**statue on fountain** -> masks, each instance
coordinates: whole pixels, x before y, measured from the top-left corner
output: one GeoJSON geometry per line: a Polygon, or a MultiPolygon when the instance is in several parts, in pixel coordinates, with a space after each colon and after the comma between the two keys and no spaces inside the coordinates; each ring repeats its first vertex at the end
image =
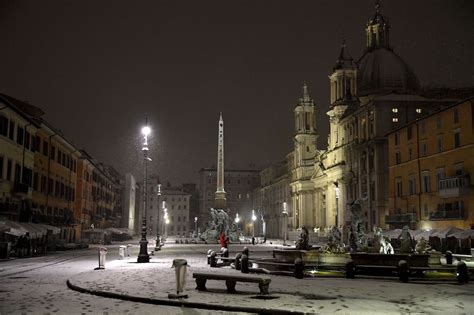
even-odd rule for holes
{"type": "Polygon", "coordinates": [[[367,240],[365,226],[366,228],[366,219],[361,206],[359,200],[356,200],[349,204],[351,215],[351,224],[349,232],[349,244],[352,251],[365,251],[367,248],[367,240]]]}
{"type": "Polygon", "coordinates": [[[393,247],[386,237],[382,234],[382,229],[378,227],[374,227],[374,239],[376,246],[380,246],[378,248],[378,252],[382,254],[394,254],[394,250],[393,247]]]}
{"type": "Polygon", "coordinates": [[[329,253],[337,254],[344,253],[346,252],[346,248],[344,243],[342,241],[342,234],[340,230],[337,226],[333,226],[330,231],[327,244],[322,248],[322,252],[329,253]]]}
{"type": "Polygon", "coordinates": [[[298,240],[296,242],[296,249],[305,250],[307,250],[311,248],[311,247],[309,244],[309,233],[306,227],[304,226],[303,225],[301,233],[298,240]]]}
{"type": "Polygon", "coordinates": [[[210,218],[206,228],[200,235],[201,239],[207,242],[217,242],[221,234],[223,234],[228,237],[231,242],[239,242],[242,233],[235,224],[231,223],[229,216],[225,210],[221,209],[210,208],[210,218]]]}
{"type": "Polygon", "coordinates": [[[402,232],[399,238],[401,241],[401,243],[400,252],[405,253],[412,253],[414,249],[414,243],[413,239],[410,234],[408,226],[404,226],[402,230],[402,232]]]}

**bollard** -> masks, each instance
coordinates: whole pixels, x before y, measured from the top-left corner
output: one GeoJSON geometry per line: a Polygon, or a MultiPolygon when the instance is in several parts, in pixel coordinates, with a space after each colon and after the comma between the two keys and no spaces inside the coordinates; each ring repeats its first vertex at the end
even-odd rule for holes
{"type": "Polygon", "coordinates": [[[98,250],[98,260],[99,266],[93,270],[105,269],[105,265],[106,259],[107,249],[104,247],[99,247],[98,250]]]}
{"type": "Polygon", "coordinates": [[[354,279],[355,275],[355,265],[353,261],[351,259],[346,265],[346,278],[349,279],[354,279]]]}
{"type": "Polygon", "coordinates": [[[398,266],[399,280],[403,282],[408,282],[409,280],[409,267],[407,261],[403,260],[400,260],[398,264],[398,266]]]}
{"type": "Polygon", "coordinates": [[[221,256],[224,257],[229,257],[229,250],[226,248],[222,248],[221,251],[221,256]]]}
{"type": "Polygon", "coordinates": [[[451,265],[453,264],[453,255],[451,251],[446,251],[445,255],[446,259],[446,264],[451,265]]]}
{"type": "Polygon", "coordinates": [[[184,259],[174,259],[173,262],[172,268],[175,268],[176,278],[176,294],[168,294],[168,298],[188,298],[188,295],[183,293],[185,288],[187,271],[187,261],[184,259]]]}
{"type": "Polygon", "coordinates": [[[241,257],[241,272],[244,273],[249,273],[249,259],[247,255],[243,254],[241,257]]]}
{"type": "Polygon", "coordinates": [[[300,258],[296,258],[294,262],[294,268],[295,266],[294,274],[295,278],[299,279],[303,279],[304,277],[304,263],[302,259],[300,258]]]}
{"type": "Polygon", "coordinates": [[[212,250],[210,257],[210,267],[217,267],[217,262],[216,253],[213,251],[212,250]]]}
{"type": "Polygon", "coordinates": [[[466,263],[464,261],[460,261],[457,266],[457,268],[456,277],[459,283],[468,283],[469,281],[469,275],[466,263]]]}
{"type": "Polygon", "coordinates": [[[125,258],[126,254],[126,246],[122,245],[120,245],[119,248],[119,259],[121,259],[121,260],[125,258]]]}
{"type": "Polygon", "coordinates": [[[241,261],[242,253],[237,253],[235,257],[235,261],[234,262],[236,271],[237,270],[241,270],[241,261]]]}
{"type": "Polygon", "coordinates": [[[212,251],[210,248],[207,252],[207,264],[210,265],[210,256],[212,252],[212,251]]]}

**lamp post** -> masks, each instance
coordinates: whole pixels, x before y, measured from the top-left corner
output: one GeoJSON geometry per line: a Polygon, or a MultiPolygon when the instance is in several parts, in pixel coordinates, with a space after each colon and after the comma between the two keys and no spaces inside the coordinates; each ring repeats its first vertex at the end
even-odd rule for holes
{"type": "Polygon", "coordinates": [[[252,223],[253,237],[255,237],[255,222],[257,218],[255,214],[255,210],[252,210],[252,223]]]}
{"type": "Polygon", "coordinates": [[[197,215],[194,219],[195,227],[195,237],[198,237],[198,233],[197,224],[198,219],[197,215]]]}
{"type": "Polygon", "coordinates": [[[167,208],[164,208],[164,236],[165,240],[167,237],[167,226],[169,223],[167,208]]]}
{"type": "Polygon", "coordinates": [[[147,224],[146,220],[147,212],[147,162],[151,160],[148,155],[148,150],[149,152],[147,138],[151,131],[150,127],[148,127],[146,122],[146,124],[141,130],[143,137],[144,135],[144,140],[142,150],[144,157],[144,184],[143,191],[144,189],[143,198],[143,204],[144,208],[143,211],[142,230],[141,235],[142,237],[140,241],[140,251],[137,260],[138,263],[147,263],[150,259],[147,248],[148,242],[146,238],[147,230],[147,224]]]}
{"type": "Polygon", "coordinates": [[[287,202],[283,202],[283,210],[284,224],[284,234],[283,245],[286,245],[287,235],[288,226],[287,221],[288,215],[287,206],[287,202]]]}
{"type": "Polygon", "coordinates": [[[335,222],[335,226],[338,227],[338,223],[339,207],[338,203],[339,197],[339,190],[338,183],[336,182],[334,182],[335,190],[336,207],[335,222]]]}
{"type": "Polygon", "coordinates": [[[236,216],[234,221],[237,226],[237,231],[239,228],[239,226],[240,218],[238,213],[236,213],[236,216]]]}
{"type": "Polygon", "coordinates": [[[158,197],[157,204],[158,204],[157,209],[157,215],[156,230],[157,240],[158,240],[160,236],[159,225],[160,207],[161,188],[161,184],[158,184],[157,187],[157,199],[158,197]]]}

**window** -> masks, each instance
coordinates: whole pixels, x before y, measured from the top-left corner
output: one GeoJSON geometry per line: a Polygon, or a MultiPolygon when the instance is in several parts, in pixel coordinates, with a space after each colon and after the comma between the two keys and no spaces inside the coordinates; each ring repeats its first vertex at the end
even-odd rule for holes
{"type": "Polygon", "coordinates": [[[400,138],[399,132],[396,132],[395,135],[395,145],[399,145],[400,144],[400,140],[399,136],[400,138]]]}
{"type": "Polygon", "coordinates": [[[35,151],[40,151],[41,145],[41,138],[38,136],[36,136],[35,145],[35,151]]]}
{"type": "Polygon", "coordinates": [[[49,178],[48,181],[48,193],[49,195],[53,195],[54,189],[53,179],[49,178]]]}
{"type": "Polygon", "coordinates": [[[11,175],[12,171],[12,160],[8,160],[7,163],[7,171],[6,178],[7,180],[11,180],[12,174],[11,175]]]}
{"type": "Polygon", "coordinates": [[[57,156],[57,163],[59,163],[60,165],[61,161],[62,154],[61,149],[60,151],[58,147],[57,156]]]}
{"type": "Polygon", "coordinates": [[[15,124],[12,120],[10,120],[9,127],[9,138],[12,140],[14,140],[14,136],[15,124]]]}
{"type": "Polygon", "coordinates": [[[425,142],[421,144],[422,156],[427,156],[427,145],[425,142]]]}
{"type": "Polygon", "coordinates": [[[454,123],[459,123],[459,113],[457,108],[456,107],[453,111],[453,119],[454,123]]]}
{"type": "Polygon", "coordinates": [[[460,176],[464,175],[463,164],[461,161],[460,163],[458,163],[454,164],[453,168],[456,176],[460,176]]]}
{"type": "Polygon", "coordinates": [[[16,140],[18,144],[23,145],[24,143],[24,129],[22,127],[18,126],[17,129],[17,138],[16,140]]]}
{"type": "Polygon", "coordinates": [[[4,161],[4,157],[2,156],[0,156],[0,179],[3,179],[3,175],[4,161]]]}
{"type": "Polygon", "coordinates": [[[25,148],[30,149],[30,133],[26,131],[25,132],[25,140],[24,144],[25,148]]]}
{"type": "Polygon", "coordinates": [[[20,179],[21,173],[21,168],[20,164],[16,163],[15,166],[15,172],[14,176],[16,184],[17,183],[19,183],[21,178],[20,179]]]}
{"type": "Polygon", "coordinates": [[[400,177],[399,177],[397,178],[396,179],[396,196],[398,197],[402,197],[403,192],[402,191],[402,181],[400,177]]]}
{"type": "Polygon", "coordinates": [[[412,147],[409,147],[408,150],[408,159],[411,160],[413,159],[413,151],[412,147]]]}
{"type": "Polygon", "coordinates": [[[395,162],[396,164],[400,164],[401,163],[401,159],[400,152],[396,152],[395,155],[395,162]]]}
{"type": "Polygon", "coordinates": [[[422,122],[421,123],[421,133],[423,136],[426,132],[426,122],[424,121],[422,122]]]}
{"type": "Polygon", "coordinates": [[[392,108],[392,112],[394,113],[398,113],[398,108],[392,108]]]}
{"type": "Polygon", "coordinates": [[[461,146],[461,140],[460,129],[456,129],[454,132],[454,147],[457,148],[461,146]]]}
{"type": "Polygon", "coordinates": [[[43,143],[43,155],[48,156],[48,144],[45,140],[43,143]]]}
{"type": "Polygon", "coordinates": [[[442,118],[439,114],[436,118],[436,123],[437,129],[441,129],[442,127],[442,118]]]}
{"type": "Polygon", "coordinates": [[[422,188],[423,192],[430,192],[430,175],[429,171],[425,171],[423,172],[422,173],[422,188]]]}
{"type": "Polygon", "coordinates": [[[0,134],[6,137],[8,134],[8,125],[9,121],[8,120],[5,116],[1,115],[0,116],[0,134]]]}
{"type": "Polygon", "coordinates": [[[420,108],[416,108],[416,112],[417,114],[421,114],[422,113],[422,109],[420,108]]]}
{"type": "Polygon", "coordinates": [[[33,189],[36,191],[38,191],[38,173],[36,172],[34,172],[33,179],[33,189]]]}
{"type": "Polygon", "coordinates": [[[438,168],[437,171],[437,177],[438,189],[442,188],[440,186],[440,181],[445,178],[445,172],[444,168],[438,168]]]}
{"type": "Polygon", "coordinates": [[[51,158],[53,160],[55,160],[55,154],[56,150],[55,146],[51,145],[50,159],[51,158]]]}
{"type": "Polygon", "coordinates": [[[409,185],[409,195],[415,195],[416,193],[416,183],[415,179],[413,175],[411,175],[410,174],[408,183],[409,185]]]}
{"type": "Polygon", "coordinates": [[[399,117],[392,117],[392,122],[397,123],[399,121],[398,118],[399,117]]]}
{"type": "Polygon", "coordinates": [[[407,139],[409,142],[412,138],[412,126],[409,126],[407,129],[407,139]]]}
{"type": "Polygon", "coordinates": [[[443,151],[443,140],[442,135],[439,135],[437,138],[437,152],[439,153],[443,151]]]}
{"type": "Polygon", "coordinates": [[[181,223],[181,217],[179,215],[177,219],[179,223],[180,221],[181,223]]]}
{"type": "Polygon", "coordinates": [[[424,216],[427,217],[428,217],[429,213],[428,211],[428,207],[427,204],[424,204],[423,207],[424,216]]]}

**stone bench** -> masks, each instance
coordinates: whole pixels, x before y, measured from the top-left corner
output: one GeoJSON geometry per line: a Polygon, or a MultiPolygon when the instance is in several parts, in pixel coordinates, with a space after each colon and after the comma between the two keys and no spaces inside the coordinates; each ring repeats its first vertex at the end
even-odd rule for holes
{"type": "Polygon", "coordinates": [[[249,276],[238,275],[230,274],[230,275],[211,273],[193,273],[193,278],[195,278],[197,286],[196,289],[199,290],[206,290],[206,280],[221,280],[226,282],[227,292],[232,293],[236,293],[235,286],[237,282],[241,282],[258,283],[259,288],[261,294],[269,294],[269,286],[271,279],[267,277],[249,276]]]}

